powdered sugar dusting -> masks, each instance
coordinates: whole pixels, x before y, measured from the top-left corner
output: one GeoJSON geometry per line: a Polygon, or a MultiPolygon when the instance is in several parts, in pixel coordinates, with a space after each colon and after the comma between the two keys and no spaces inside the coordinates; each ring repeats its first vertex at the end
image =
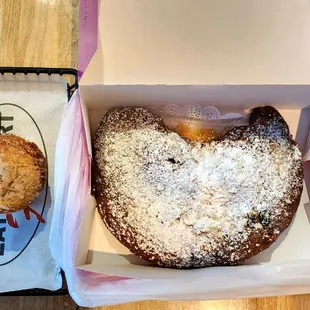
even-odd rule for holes
{"type": "MultiPolygon", "coordinates": [[[[112,216],[119,224],[119,228],[116,232],[113,227],[108,227],[117,236],[124,235],[128,227],[140,249],[150,254],[159,255],[163,264],[181,267],[212,265],[220,258],[232,263],[241,259],[240,248],[246,252],[248,238],[255,232],[263,235],[265,227],[272,227],[287,211],[283,206],[291,203],[292,191],[298,191],[302,180],[299,176],[301,156],[297,147],[284,139],[270,140],[263,136],[253,135],[241,140],[225,140],[204,145],[189,143],[176,134],[165,130],[160,123],[160,119],[143,109],[131,109],[129,114],[123,109],[118,109],[109,114],[98,130],[95,140],[95,161],[101,173],[102,190],[107,198],[108,206],[112,216]]],[[[103,206],[99,204],[99,210],[103,215],[103,206]]]]}

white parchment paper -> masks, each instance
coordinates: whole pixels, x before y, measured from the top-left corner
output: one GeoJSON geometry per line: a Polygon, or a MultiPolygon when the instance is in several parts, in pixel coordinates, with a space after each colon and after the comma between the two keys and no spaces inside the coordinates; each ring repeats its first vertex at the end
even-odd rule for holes
{"type": "Polygon", "coordinates": [[[62,113],[67,101],[66,81],[60,76],[37,75],[20,76],[6,75],[0,77],[0,132],[8,134],[13,133],[37,144],[47,158],[48,164],[48,182],[42,190],[39,196],[30,206],[45,219],[45,223],[40,223],[35,215],[31,212],[29,221],[22,210],[12,214],[19,227],[15,228],[9,225],[6,215],[0,215],[0,271],[1,275],[0,292],[11,291],[33,288],[42,288],[52,290],[60,289],[62,283],[60,269],[52,257],[49,246],[49,239],[50,227],[53,214],[53,199],[54,167],[55,147],[62,113]]]}

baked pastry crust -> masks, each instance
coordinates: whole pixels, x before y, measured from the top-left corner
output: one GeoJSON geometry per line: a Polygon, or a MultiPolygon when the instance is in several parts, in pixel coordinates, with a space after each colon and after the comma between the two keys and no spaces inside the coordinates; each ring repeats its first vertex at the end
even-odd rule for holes
{"type": "Polygon", "coordinates": [[[29,142],[15,135],[4,134],[0,134],[0,213],[10,213],[18,211],[27,207],[39,194],[46,181],[47,175],[47,165],[46,160],[42,153],[35,143],[29,142]]]}
{"type": "Polygon", "coordinates": [[[94,138],[93,190],[99,212],[104,222],[113,235],[133,253],[146,260],[160,266],[175,268],[194,268],[219,265],[234,265],[245,261],[269,247],[290,224],[299,204],[303,186],[303,172],[301,155],[295,142],[291,137],[288,126],[278,111],[270,106],[254,108],[248,115],[249,125],[234,128],[218,141],[205,144],[194,143],[185,140],[168,129],[161,118],[142,108],[118,108],[109,111],[101,122],[94,138]]]}

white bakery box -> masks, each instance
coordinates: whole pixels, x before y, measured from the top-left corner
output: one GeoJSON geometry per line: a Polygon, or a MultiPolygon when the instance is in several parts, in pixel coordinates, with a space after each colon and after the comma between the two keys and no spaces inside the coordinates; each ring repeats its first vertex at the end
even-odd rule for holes
{"type": "Polygon", "coordinates": [[[100,218],[90,193],[91,138],[101,119],[109,108],[119,106],[150,106],[172,104],[183,105],[194,104],[217,107],[222,113],[233,112],[245,114],[250,108],[265,104],[273,105],[282,113],[304,156],[305,178],[310,191],[310,41],[310,6],[308,0],[237,0],[233,1],[217,0],[140,0],[105,0],[100,3],[99,14],[99,46],[81,80],[79,89],[73,96],[65,113],[58,141],[56,161],[56,202],[55,211],[59,219],[53,226],[51,245],[54,255],[66,273],[70,293],[79,305],[94,306],[146,299],[221,299],[305,293],[310,293],[310,229],[309,218],[310,206],[306,183],[298,211],[291,225],[273,246],[241,266],[229,267],[217,267],[189,270],[177,270],[150,266],[139,260],[124,247],[108,232],[100,218]]]}

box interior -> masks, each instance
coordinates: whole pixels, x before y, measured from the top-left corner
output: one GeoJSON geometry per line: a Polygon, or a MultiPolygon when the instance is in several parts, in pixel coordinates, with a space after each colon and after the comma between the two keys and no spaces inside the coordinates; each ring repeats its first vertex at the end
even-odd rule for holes
{"type": "MultiPolygon", "coordinates": [[[[89,122],[89,130],[91,135],[94,133],[101,119],[110,108],[118,106],[140,106],[146,107],[157,106],[175,103],[179,105],[193,103],[215,106],[222,112],[236,112],[244,114],[252,107],[264,104],[270,104],[278,109],[289,125],[292,134],[298,142],[303,153],[307,155],[310,126],[310,109],[309,105],[310,91],[310,86],[305,85],[293,86],[267,85],[245,86],[167,86],[159,85],[153,86],[139,85],[133,86],[117,85],[113,86],[99,85],[82,85],[80,89],[83,107],[87,113],[86,117],[89,122]]],[[[310,260],[310,249],[309,245],[310,229],[308,214],[310,206],[309,196],[305,185],[301,201],[296,215],[291,225],[270,248],[248,261],[243,266],[233,267],[217,267],[194,270],[182,270],[166,269],[150,266],[129,252],[129,250],[119,243],[106,228],[95,209],[95,203],[93,199],[88,200],[79,241],[79,247],[76,257],[76,265],[79,269],[120,276],[151,279],[189,277],[200,277],[219,269],[230,268],[237,270],[241,268],[247,268],[247,265],[258,266],[262,264],[277,264],[299,260],[310,260]]],[[[306,161],[305,166],[305,175],[309,174],[310,167],[306,161]]],[[[309,178],[305,177],[306,185],[309,185],[309,178]]]]}

